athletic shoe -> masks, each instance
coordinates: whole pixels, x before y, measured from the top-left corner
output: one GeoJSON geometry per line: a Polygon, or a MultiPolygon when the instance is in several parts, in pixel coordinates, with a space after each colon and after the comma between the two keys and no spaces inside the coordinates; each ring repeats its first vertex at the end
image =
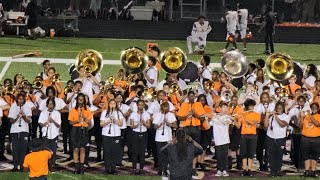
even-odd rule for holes
{"type": "Polygon", "coordinates": [[[241,176],[248,176],[248,173],[245,169],[241,174],[241,176]]]}
{"type": "Polygon", "coordinates": [[[219,169],[215,175],[217,177],[223,176],[223,174],[219,169]]]}
{"type": "Polygon", "coordinates": [[[250,171],[252,170],[248,170],[247,175],[248,176],[253,177],[254,176],[252,172],[250,171]]]}
{"type": "Polygon", "coordinates": [[[198,176],[198,174],[194,168],[192,175],[193,176],[198,176]]]}
{"type": "Polygon", "coordinates": [[[305,171],[303,175],[301,176],[305,177],[309,177],[310,175],[309,171],[305,171]]]}
{"type": "Polygon", "coordinates": [[[223,178],[224,177],[228,177],[230,175],[224,170],[222,173],[223,178]]]}

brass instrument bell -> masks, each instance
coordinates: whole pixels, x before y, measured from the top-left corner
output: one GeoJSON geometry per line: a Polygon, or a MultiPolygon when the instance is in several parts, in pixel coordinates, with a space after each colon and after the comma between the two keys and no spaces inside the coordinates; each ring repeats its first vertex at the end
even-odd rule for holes
{"type": "Polygon", "coordinates": [[[288,79],[292,74],[294,70],[294,64],[292,59],[289,55],[277,53],[269,56],[266,61],[266,73],[269,78],[274,80],[277,81],[282,81],[288,79]]]}
{"type": "Polygon", "coordinates": [[[102,93],[103,92],[107,90],[107,85],[108,85],[106,81],[101,81],[99,84],[99,89],[102,93]]]}
{"type": "Polygon", "coordinates": [[[31,83],[26,79],[23,79],[21,82],[22,87],[23,89],[26,88],[27,85],[31,83]]]}
{"type": "Polygon", "coordinates": [[[59,82],[61,79],[60,74],[56,74],[58,73],[54,74],[52,78],[52,82],[59,82]]]}
{"type": "Polygon", "coordinates": [[[115,77],[113,76],[109,76],[107,79],[106,83],[112,85],[113,85],[115,81],[115,77]]]}
{"type": "Polygon", "coordinates": [[[33,88],[36,89],[41,89],[43,85],[42,80],[37,79],[33,81],[33,88]]]}
{"type": "Polygon", "coordinates": [[[187,64],[187,57],[183,51],[179,48],[177,47],[170,47],[162,52],[160,55],[160,63],[162,68],[168,73],[178,73],[184,70],[187,64]]]}
{"type": "Polygon", "coordinates": [[[90,49],[88,49],[81,51],[78,55],[77,54],[75,66],[79,71],[79,67],[83,66],[84,68],[84,72],[86,73],[95,75],[96,73],[100,72],[103,66],[103,60],[102,55],[98,52],[94,50],[90,49]]]}
{"type": "Polygon", "coordinates": [[[229,51],[222,57],[221,66],[222,69],[224,73],[230,77],[234,78],[238,78],[243,76],[247,73],[248,69],[248,63],[246,57],[241,53],[237,51],[229,51]]]}
{"type": "Polygon", "coordinates": [[[226,91],[221,92],[221,100],[225,102],[230,102],[233,95],[233,92],[229,90],[224,90],[226,91]]]}
{"type": "Polygon", "coordinates": [[[177,93],[175,92],[179,91],[180,88],[178,84],[176,83],[172,83],[170,86],[170,93],[177,93]]]}
{"type": "Polygon", "coordinates": [[[66,94],[74,92],[74,88],[71,86],[66,86],[64,89],[64,93],[66,94]]]}
{"type": "Polygon", "coordinates": [[[148,57],[145,52],[141,49],[136,47],[131,47],[129,48],[128,48],[123,51],[122,52],[120,58],[121,63],[126,72],[130,74],[136,74],[140,73],[144,70],[145,70],[147,65],[148,57]]]}
{"type": "Polygon", "coordinates": [[[8,95],[14,95],[15,89],[13,85],[7,85],[6,87],[5,85],[4,93],[8,95]]]}
{"type": "Polygon", "coordinates": [[[208,80],[210,81],[207,81],[204,87],[206,90],[214,90],[214,86],[215,84],[213,80],[208,80]]]}

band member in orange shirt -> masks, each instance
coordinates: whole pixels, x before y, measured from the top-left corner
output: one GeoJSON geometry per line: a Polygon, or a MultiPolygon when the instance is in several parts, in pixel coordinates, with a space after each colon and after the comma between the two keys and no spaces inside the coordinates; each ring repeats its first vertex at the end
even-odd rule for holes
{"type": "Polygon", "coordinates": [[[295,94],[295,92],[296,90],[301,88],[301,86],[297,84],[296,83],[297,80],[296,75],[293,75],[288,79],[290,84],[285,86],[286,90],[287,89],[289,93],[289,95],[291,95],[295,94]]]}
{"type": "Polygon", "coordinates": [[[253,176],[252,172],[251,171],[252,169],[253,159],[256,152],[257,139],[256,130],[257,125],[260,121],[260,117],[261,118],[259,113],[253,111],[256,104],[256,102],[255,101],[251,99],[247,99],[244,103],[245,108],[245,112],[242,115],[241,119],[235,121],[235,125],[239,128],[241,127],[241,137],[240,152],[242,159],[243,172],[240,176],[253,176]]]}
{"type": "MultiPolygon", "coordinates": [[[[192,139],[199,143],[200,142],[201,134],[200,128],[201,122],[200,120],[204,120],[205,118],[205,111],[201,103],[199,102],[195,102],[195,92],[189,90],[188,94],[188,98],[189,102],[186,102],[182,103],[177,115],[180,119],[182,122],[182,126],[184,129],[187,135],[191,136],[192,139]]],[[[198,176],[197,171],[196,173],[195,166],[197,161],[196,157],[193,162],[193,176],[198,176]]]]}
{"type": "Polygon", "coordinates": [[[85,153],[85,149],[86,145],[88,142],[88,127],[91,122],[92,116],[90,109],[86,104],[85,96],[83,93],[79,93],[76,99],[76,105],[74,109],[73,107],[69,113],[69,115],[68,120],[73,127],[71,133],[73,152],[74,161],[75,165],[75,169],[74,173],[79,174],[84,174],[84,169],[85,153]],[[80,153],[80,160],[79,157],[79,151],[80,153]]]}
{"type": "Polygon", "coordinates": [[[305,168],[305,173],[302,175],[305,177],[317,177],[316,171],[317,163],[318,159],[319,161],[320,153],[320,121],[319,106],[317,103],[313,103],[312,105],[311,103],[311,109],[312,113],[303,113],[303,121],[300,121],[299,125],[302,129],[301,148],[302,156],[304,160],[305,168]]]}

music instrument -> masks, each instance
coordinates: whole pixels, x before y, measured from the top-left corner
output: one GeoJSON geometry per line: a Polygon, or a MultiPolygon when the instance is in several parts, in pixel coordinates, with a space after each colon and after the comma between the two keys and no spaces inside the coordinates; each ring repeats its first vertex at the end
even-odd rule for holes
{"type": "Polygon", "coordinates": [[[27,79],[23,79],[21,82],[21,85],[24,90],[29,83],[30,85],[30,83],[27,79]]]}
{"type": "Polygon", "coordinates": [[[143,92],[143,96],[147,99],[146,100],[152,101],[156,98],[157,92],[158,91],[156,91],[152,88],[145,87],[143,92]]]}
{"type": "Polygon", "coordinates": [[[115,77],[113,76],[109,76],[106,81],[107,84],[112,85],[113,85],[115,81],[115,77]]]}
{"type": "Polygon", "coordinates": [[[83,66],[84,68],[84,72],[88,74],[92,74],[94,75],[101,71],[101,70],[103,67],[103,60],[102,55],[98,52],[92,49],[87,49],[82,51],[77,55],[76,60],[75,66],[79,71],[79,67],[83,66]]]}
{"type": "Polygon", "coordinates": [[[64,93],[66,94],[74,92],[74,88],[71,86],[66,86],[64,89],[64,93]]]}
{"type": "Polygon", "coordinates": [[[231,98],[233,95],[232,91],[228,90],[224,90],[226,91],[222,91],[221,94],[221,100],[225,102],[230,102],[231,100],[231,98]]]}
{"type": "Polygon", "coordinates": [[[33,81],[33,88],[36,89],[41,89],[43,85],[42,80],[37,80],[37,79],[33,81]]]}
{"type": "Polygon", "coordinates": [[[19,114],[20,118],[19,119],[19,127],[21,127],[21,123],[22,123],[21,119],[22,113],[22,108],[23,107],[19,106],[20,110],[19,109],[19,114]]]}
{"type": "Polygon", "coordinates": [[[269,56],[266,61],[266,73],[269,78],[274,80],[277,81],[282,81],[288,79],[292,74],[294,70],[294,64],[292,59],[289,55],[277,53],[269,56]]]}
{"type": "Polygon", "coordinates": [[[170,86],[170,93],[175,93],[180,90],[180,88],[178,84],[176,83],[172,83],[170,86]]]}
{"type": "Polygon", "coordinates": [[[215,84],[213,80],[210,80],[205,84],[204,89],[209,90],[214,90],[214,86],[215,84]]]}
{"type": "Polygon", "coordinates": [[[121,54],[120,59],[122,67],[124,68],[127,73],[132,74],[136,74],[140,73],[144,70],[145,70],[147,65],[148,57],[145,52],[141,49],[136,47],[132,47],[125,49],[121,54]]]}
{"type": "Polygon", "coordinates": [[[60,75],[56,73],[56,74],[53,75],[52,80],[53,83],[58,82],[62,79],[61,78],[60,75]]]}
{"type": "MultiPolygon", "coordinates": [[[[47,127],[46,136],[47,139],[48,137],[48,135],[49,127],[51,123],[50,121],[47,127]]],[[[49,112],[48,119],[51,117],[51,112],[49,112]]]]}
{"type": "Polygon", "coordinates": [[[286,88],[282,88],[278,90],[277,93],[279,97],[287,97],[289,93],[287,89],[286,88]]]}
{"type": "Polygon", "coordinates": [[[187,84],[190,83],[194,82],[195,81],[199,78],[198,73],[198,67],[195,62],[189,61],[188,63],[187,61],[186,67],[179,73],[178,74],[180,79],[184,80],[187,84]]]}
{"type": "MultiPolygon", "coordinates": [[[[109,129],[108,134],[111,134],[111,127],[113,122],[114,124],[114,119],[112,115],[110,118],[111,121],[109,125],[109,129]]],[[[114,113],[112,112],[114,111],[110,112],[110,113],[114,113]]]]}
{"type": "Polygon", "coordinates": [[[142,120],[142,116],[141,118],[142,114],[141,112],[139,118],[140,118],[140,122],[138,123],[140,123],[139,127],[140,125],[139,129],[140,127],[139,133],[139,137],[142,137],[142,122],[143,124],[142,120]]]}
{"type": "Polygon", "coordinates": [[[162,68],[168,73],[178,73],[182,71],[186,67],[187,63],[187,57],[183,51],[180,48],[176,47],[171,47],[161,52],[160,57],[160,63],[162,68]]]}
{"type": "Polygon", "coordinates": [[[83,129],[84,119],[82,109],[80,109],[80,115],[79,119],[81,124],[81,129],[83,129]]]}
{"type": "Polygon", "coordinates": [[[164,116],[164,121],[163,130],[161,135],[164,135],[165,125],[166,127],[167,118],[166,120],[167,112],[164,116]]]}
{"type": "Polygon", "coordinates": [[[221,66],[222,69],[224,73],[230,77],[235,78],[239,78],[243,76],[247,73],[248,69],[248,63],[246,57],[241,53],[237,51],[229,51],[222,57],[221,66]]]}
{"type": "Polygon", "coordinates": [[[15,89],[13,85],[7,85],[9,86],[5,86],[4,94],[10,95],[14,95],[15,89]]]}
{"type": "Polygon", "coordinates": [[[107,89],[107,82],[105,81],[101,81],[99,84],[99,88],[100,92],[105,92],[107,89]]]}
{"type": "Polygon", "coordinates": [[[314,98],[314,97],[313,93],[312,93],[308,91],[306,92],[304,92],[298,96],[303,96],[306,98],[306,102],[307,101],[311,104],[314,98]]]}

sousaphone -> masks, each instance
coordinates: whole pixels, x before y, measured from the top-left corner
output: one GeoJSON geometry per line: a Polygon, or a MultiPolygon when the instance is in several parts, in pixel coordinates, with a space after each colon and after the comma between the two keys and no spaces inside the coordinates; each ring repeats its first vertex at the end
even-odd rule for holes
{"type": "Polygon", "coordinates": [[[168,73],[178,73],[185,69],[185,68],[187,64],[187,57],[183,51],[180,48],[176,47],[170,47],[163,51],[160,55],[160,63],[162,68],[168,73]]]}
{"type": "Polygon", "coordinates": [[[266,61],[266,72],[267,76],[271,79],[279,82],[287,79],[293,74],[294,68],[294,63],[292,59],[289,55],[278,53],[277,53],[269,56],[266,61]]]}
{"type": "Polygon", "coordinates": [[[145,70],[147,65],[148,57],[145,52],[141,49],[136,47],[131,47],[129,48],[128,48],[123,51],[122,52],[120,58],[121,63],[125,71],[129,74],[136,74],[140,73],[144,70],[145,70]]]}
{"type": "Polygon", "coordinates": [[[95,75],[96,73],[100,72],[103,67],[103,60],[102,55],[98,52],[94,50],[90,49],[87,49],[82,51],[77,55],[76,60],[75,67],[76,67],[78,71],[80,66],[81,68],[83,65],[85,73],[91,74],[95,75]]]}
{"type": "Polygon", "coordinates": [[[233,78],[239,78],[243,76],[247,73],[248,69],[248,63],[246,58],[243,54],[239,52],[234,50],[235,51],[230,51],[228,52],[222,57],[221,66],[222,69],[225,74],[233,78]]]}

